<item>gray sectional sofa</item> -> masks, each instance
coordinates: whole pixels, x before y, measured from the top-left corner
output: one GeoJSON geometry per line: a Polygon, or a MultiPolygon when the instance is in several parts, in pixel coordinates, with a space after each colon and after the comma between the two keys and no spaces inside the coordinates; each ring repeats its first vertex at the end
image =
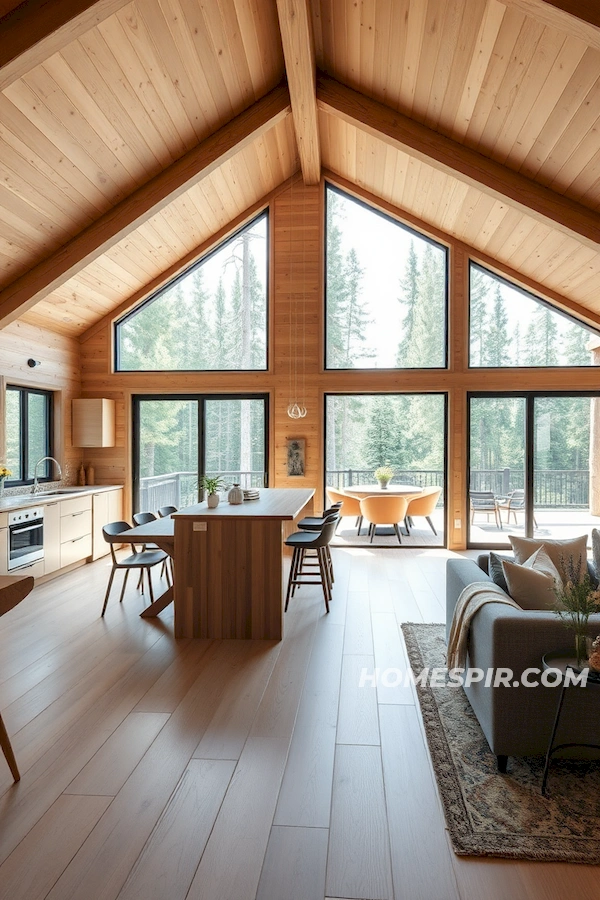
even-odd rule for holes
{"type": "MultiPolygon", "coordinates": [[[[519,610],[501,603],[485,604],[475,615],[471,625],[467,665],[484,669],[506,667],[512,669],[515,680],[520,679],[524,670],[533,667],[542,669],[542,656],[549,652],[559,650],[569,651],[574,645],[574,636],[552,611],[519,610]]],[[[507,757],[545,754],[554,720],[558,698],[558,688],[542,686],[528,687],[487,686],[481,681],[464,688],[492,751],[497,757],[499,771],[506,771],[507,757]]],[[[598,743],[600,690],[594,688],[571,689],[561,717],[560,733],[556,737],[556,743],[571,741],[598,743]]],[[[447,615],[447,636],[457,600],[464,587],[473,582],[490,580],[485,569],[486,558],[480,557],[479,563],[472,559],[454,558],[447,561],[446,601],[447,615]]],[[[600,635],[600,615],[590,616],[590,636],[600,635]]]]}

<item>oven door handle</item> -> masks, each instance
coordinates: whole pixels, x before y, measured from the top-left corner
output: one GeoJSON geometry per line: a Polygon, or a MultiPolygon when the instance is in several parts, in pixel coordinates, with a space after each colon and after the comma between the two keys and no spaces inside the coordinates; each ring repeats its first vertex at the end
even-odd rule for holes
{"type": "Polygon", "coordinates": [[[10,531],[11,535],[23,534],[23,533],[37,529],[42,528],[44,523],[40,522],[37,524],[33,524],[26,527],[14,526],[10,526],[10,531]]]}

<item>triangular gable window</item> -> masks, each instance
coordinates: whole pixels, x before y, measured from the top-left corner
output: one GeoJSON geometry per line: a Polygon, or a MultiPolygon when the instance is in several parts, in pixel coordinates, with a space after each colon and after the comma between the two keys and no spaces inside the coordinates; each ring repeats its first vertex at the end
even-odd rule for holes
{"type": "Polygon", "coordinates": [[[477,264],[470,263],[470,366],[495,368],[516,367],[593,366],[592,355],[587,346],[591,338],[599,338],[599,333],[525,290],[513,285],[477,264]]]}
{"type": "Polygon", "coordinates": [[[118,321],[115,326],[116,371],[176,371],[265,370],[267,366],[267,327],[268,215],[265,211],[205,257],[118,321]]]}

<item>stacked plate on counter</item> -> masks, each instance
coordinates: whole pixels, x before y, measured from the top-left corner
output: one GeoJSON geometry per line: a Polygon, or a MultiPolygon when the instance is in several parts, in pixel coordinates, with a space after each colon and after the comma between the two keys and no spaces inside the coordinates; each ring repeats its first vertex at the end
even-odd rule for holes
{"type": "Polygon", "coordinates": [[[254,500],[259,499],[260,494],[258,489],[244,489],[243,492],[244,496],[244,500],[254,500]]]}

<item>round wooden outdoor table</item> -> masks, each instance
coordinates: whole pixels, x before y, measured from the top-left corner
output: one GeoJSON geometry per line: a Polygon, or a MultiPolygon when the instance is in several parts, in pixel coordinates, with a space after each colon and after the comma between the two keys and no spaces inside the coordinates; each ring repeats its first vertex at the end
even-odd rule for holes
{"type": "Polygon", "coordinates": [[[390,483],[386,489],[382,489],[379,484],[353,485],[340,489],[340,492],[353,496],[361,498],[368,496],[383,494],[384,495],[400,495],[405,496],[409,499],[420,496],[424,490],[416,485],[390,483]]]}

